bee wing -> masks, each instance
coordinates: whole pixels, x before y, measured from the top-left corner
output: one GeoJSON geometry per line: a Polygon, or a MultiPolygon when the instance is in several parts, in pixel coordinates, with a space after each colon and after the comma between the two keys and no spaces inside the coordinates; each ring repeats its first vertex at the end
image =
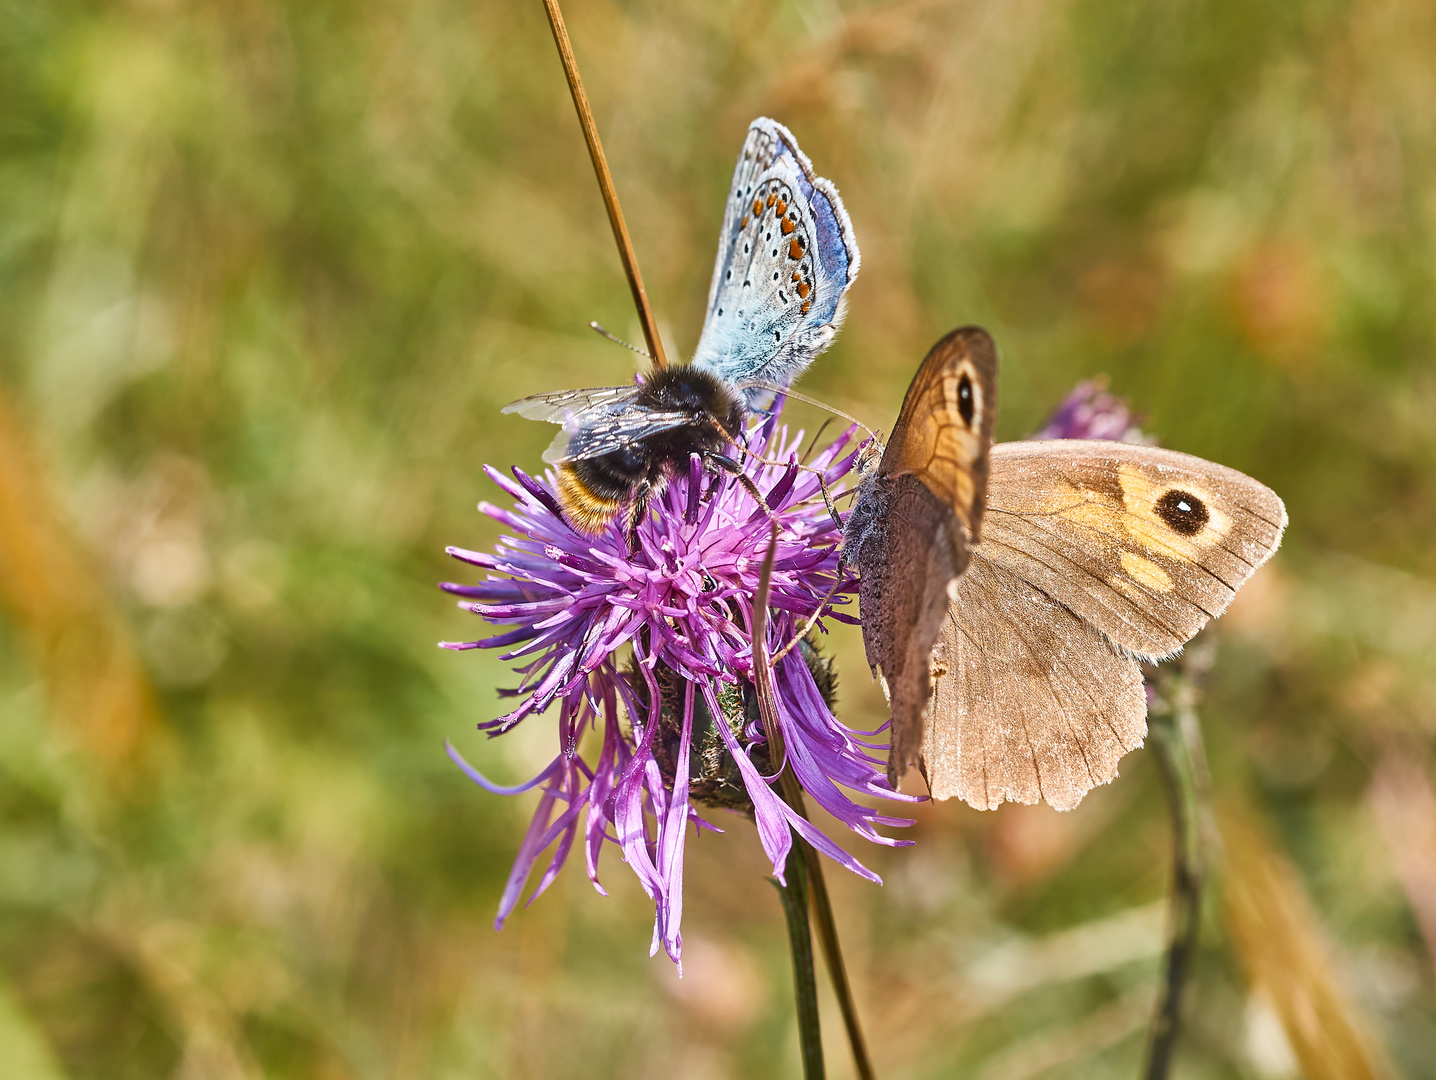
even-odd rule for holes
{"type": "Polygon", "coordinates": [[[635,446],[647,437],[694,422],[693,413],[686,411],[648,409],[629,400],[591,409],[573,417],[563,427],[543,456],[545,462],[552,464],[599,457],[612,452],[635,446]]]}
{"type": "Polygon", "coordinates": [[[571,417],[576,418],[589,411],[601,409],[631,400],[637,396],[639,388],[631,384],[623,386],[576,389],[535,395],[515,401],[503,407],[502,413],[516,413],[528,419],[567,425],[571,417]]]}

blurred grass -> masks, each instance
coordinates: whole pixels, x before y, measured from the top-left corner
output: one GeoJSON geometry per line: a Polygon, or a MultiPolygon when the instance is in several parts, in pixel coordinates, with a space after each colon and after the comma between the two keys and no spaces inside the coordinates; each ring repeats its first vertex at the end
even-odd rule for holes
{"type": "MultiPolygon", "coordinates": [[[[0,53],[0,708],[0,1055],[32,1077],[792,1076],[796,1058],[779,909],[744,824],[690,847],[685,981],[648,956],[648,905],[616,859],[598,899],[575,868],[499,936],[488,925],[530,804],[477,792],[441,756],[444,736],[498,777],[522,777],[552,749],[541,723],[493,744],[476,737],[506,676],[491,656],[441,654],[432,643],[479,633],[431,585],[459,574],[442,545],[491,545],[497,532],[472,506],[496,495],[479,465],[534,464],[551,432],[496,411],[523,393],[626,379],[634,359],[586,332],[587,320],[638,333],[539,3],[76,3],[4,4],[0,53]]],[[[1217,795],[1249,805],[1286,859],[1280,903],[1239,876],[1209,912],[1179,1076],[1295,1076],[1303,1044],[1277,1008],[1304,988],[1273,989],[1250,940],[1222,917],[1237,898],[1310,914],[1284,921],[1400,1076],[1436,1077],[1436,978],[1407,892],[1436,857],[1387,840],[1430,783],[1376,784],[1376,764],[1397,753],[1429,778],[1436,721],[1436,282],[1435,13],[1414,2],[1114,2],[621,4],[571,0],[565,10],[660,322],[675,353],[695,344],[724,191],[746,123],[760,113],[785,121],[847,200],[865,257],[846,329],[804,388],[878,425],[889,425],[917,360],[942,331],[971,320],[992,328],[1004,352],[1000,435],[1019,437],[1079,378],[1105,372],[1165,444],[1248,470],[1284,495],[1293,521],[1285,546],[1217,627],[1218,662],[1204,709],[1217,795]]],[[[914,851],[865,853],[888,884],[831,883],[882,1076],[1131,1076],[1157,968],[1168,837],[1155,773],[1141,752],[1078,810],[923,808],[914,851]]],[[[880,701],[851,632],[838,637],[847,719],[870,727],[880,701]]]]}

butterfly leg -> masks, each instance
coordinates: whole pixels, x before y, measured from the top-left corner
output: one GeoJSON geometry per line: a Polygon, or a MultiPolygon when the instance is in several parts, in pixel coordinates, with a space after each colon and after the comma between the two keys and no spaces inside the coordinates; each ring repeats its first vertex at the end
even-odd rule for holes
{"type": "Polygon", "coordinates": [[[840,559],[837,577],[825,597],[802,627],[787,644],[772,657],[770,662],[774,667],[791,651],[809,636],[822,615],[826,612],[834,596],[846,579],[840,559]]]}
{"type": "MultiPolygon", "coordinates": [[[[839,515],[827,486],[822,470],[803,464],[797,464],[799,471],[811,472],[817,477],[823,499],[835,527],[839,530],[843,530],[843,521],[839,515]]],[[[740,446],[740,450],[747,456],[761,464],[782,468],[791,467],[792,464],[764,458],[740,446]]],[[[730,459],[722,458],[730,464],[722,466],[742,478],[746,475],[738,471],[737,463],[730,459]]],[[[710,455],[716,457],[722,457],[722,455],[710,455]]]]}
{"type": "Polygon", "coordinates": [[[822,474],[818,473],[818,480],[825,505],[836,528],[841,532],[844,528],[844,524],[837,510],[826,483],[825,479],[822,474]]]}

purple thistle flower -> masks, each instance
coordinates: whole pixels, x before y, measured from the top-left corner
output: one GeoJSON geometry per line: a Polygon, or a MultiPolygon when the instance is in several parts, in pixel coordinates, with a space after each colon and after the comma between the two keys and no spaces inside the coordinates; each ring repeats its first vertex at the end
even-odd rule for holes
{"type": "MultiPolygon", "coordinates": [[[[870,881],[880,879],[784,803],[772,788],[783,763],[769,761],[761,723],[747,705],[751,695],[753,602],[774,519],[780,524],[770,593],[769,651],[781,650],[830,594],[844,604],[855,583],[838,571],[838,533],[824,506],[817,477],[796,465],[802,433],[790,441],[774,415],[747,435],[750,452],[785,465],[751,464],[748,473],[774,514],[771,520],[740,482],[726,473],[706,474],[697,455],[671,482],[636,529],[636,551],[619,526],[592,538],[571,530],[560,511],[551,474],[543,482],[515,468],[513,481],[490,467],[487,474],[517,502],[511,511],[484,502],[479,509],[514,530],[491,554],[448,548],[454,557],[491,572],[478,586],[443,584],[484,620],[513,628],[481,641],[442,644],[450,649],[505,648],[521,677],[515,710],[478,726],[496,736],[557,703],[560,752],[530,782],[511,788],[496,786],[449,748],[450,755],[471,779],[490,792],[513,795],[537,786],[543,794],[501,896],[495,927],[509,916],[544,852],[553,849],[529,903],[551,884],[582,829],[587,873],[600,893],[598,864],[604,840],[617,844],[656,908],[653,945],[680,961],[683,858],[688,825],[720,831],[697,813],[694,802],[748,811],[780,882],[794,829],[820,851],[870,881]],[[580,741],[590,731],[601,732],[601,748],[592,764],[579,756],[580,741]],[[626,666],[617,654],[627,645],[633,656],[626,666]]],[[[830,672],[812,648],[790,651],[774,672],[787,759],[806,792],[839,821],[872,842],[893,846],[910,843],[881,835],[876,826],[912,824],[855,802],[845,791],[909,801],[889,787],[876,747],[833,717],[830,672]]],[[[849,475],[858,452],[850,428],[812,461],[830,487],[849,475]]],[[[857,621],[841,611],[828,611],[832,619],[857,621]]]]}
{"type": "Polygon", "coordinates": [[[1141,443],[1149,441],[1137,425],[1137,419],[1124,400],[1109,393],[1104,379],[1080,381],[1049,416],[1044,426],[1030,438],[1037,439],[1097,439],[1141,443]]]}

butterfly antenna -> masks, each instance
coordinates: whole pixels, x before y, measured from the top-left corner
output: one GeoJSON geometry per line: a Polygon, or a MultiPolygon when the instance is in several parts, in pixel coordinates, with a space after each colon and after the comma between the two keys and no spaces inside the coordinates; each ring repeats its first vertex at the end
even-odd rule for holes
{"type": "Polygon", "coordinates": [[[833,418],[829,417],[823,423],[814,435],[807,449],[801,457],[800,460],[804,465],[811,456],[816,447],[817,443],[823,434],[832,423],[833,418]]]}
{"type": "Polygon", "coordinates": [[[854,417],[826,403],[798,392],[789,387],[763,380],[753,379],[745,379],[735,385],[741,389],[751,388],[767,390],[820,408],[859,427],[871,437],[876,437],[873,430],[854,417]]]}
{"type": "Polygon", "coordinates": [[[614,343],[626,348],[652,362],[653,358],[648,352],[613,334],[596,321],[589,321],[589,327],[601,336],[614,343]]]}

